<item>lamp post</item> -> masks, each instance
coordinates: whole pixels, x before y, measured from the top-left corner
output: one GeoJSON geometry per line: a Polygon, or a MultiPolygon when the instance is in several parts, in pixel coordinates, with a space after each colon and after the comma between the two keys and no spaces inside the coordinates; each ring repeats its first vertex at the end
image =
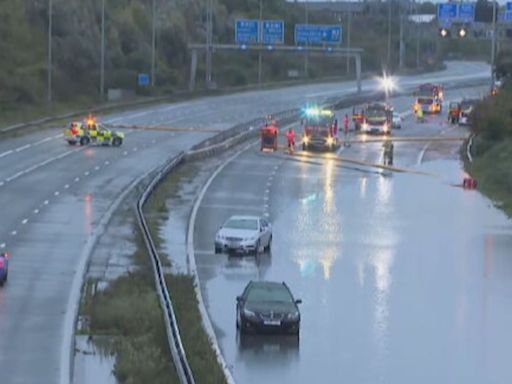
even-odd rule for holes
{"type": "Polygon", "coordinates": [[[497,14],[496,0],[494,0],[493,3],[493,10],[492,31],[493,29],[491,44],[491,87],[494,83],[494,70],[495,66],[496,46],[496,37],[497,33],[496,22],[496,12],[497,14]]]}
{"type": "Polygon", "coordinates": [[[52,55],[52,40],[53,35],[52,31],[53,25],[53,0],[49,0],[48,7],[48,20],[49,18],[48,27],[48,53],[47,76],[47,98],[48,104],[52,104],[52,60],[53,62],[52,55]]]}
{"type": "Polygon", "coordinates": [[[104,99],[104,93],[105,71],[105,1],[107,0],[102,0],[101,23],[101,42],[100,65],[100,100],[103,101],[104,99]]]}
{"type": "MultiPolygon", "coordinates": [[[[258,52],[258,85],[261,86],[262,78],[262,53],[261,48],[258,52]]],[[[262,31],[260,30],[262,27],[263,7],[263,0],[259,0],[259,30],[260,36],[257,37],[260,38],[261,36],[262,31]]]]}
{"type": "Polygon", "coordinates": [[[151,84],[153,88],[155,85],[156,63],[156,0],[152,0],[152,48],[151,69],[151,84]]]}

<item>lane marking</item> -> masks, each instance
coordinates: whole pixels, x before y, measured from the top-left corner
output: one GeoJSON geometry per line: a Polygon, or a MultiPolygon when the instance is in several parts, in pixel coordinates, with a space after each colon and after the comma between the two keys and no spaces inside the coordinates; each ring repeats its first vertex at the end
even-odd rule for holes
{"type": "Polygon", "coordinates": [[[55,197],[56,196],[59,196],[61,194],[59,193],[61,192],[58,191],[54,192],[55,197]]]}
{"type": "Polygon", "coordinates": [[[45,200],[43,204],[46,205],[50,204],[49,203],[49,200],[45,200]]]}
{"type": "Polygon", "coordinates": [[[29,144],[26,144],[28,145],[25,145],[21,147],[15,149],[16,152],[20,152],[29,148],[33,145],[29,144]]]}
{"type": "Polygon", "coordinates": [[[96,171],[100,170],[100,166],[96,166],[95,169],[96,171]]]}
{"type": "Polygon", "coordinates": [[[39,212],[39,209],[34,209],[33,213],[36,214],[40,213],[39,212]]]}
{"type": "Polygon", "coordinates": [[[24,225],[28,223],[28,219],[23,219],[22,222],[23,226],[24,225]]]}
{"type": "Polygon", "coordinates": [[[67,189],[71,186],[68,184],[67,184],[63,187],[66,189],[67,189]]]}
{"type": "Polygon", "coordinates": [[[0,246],[0,248],[5,248],[6,247],[6,243],[1,243],[0,246]]]}
{"type": "Polygon", "coordinates": [[[77,176],[74,180],[74,182],[76,182],[80,181],[80,178],[78,177],[77,176]]]}
{"type": "Polygon", "coordinates": [[[85,171],[84,174],[86,176],[87,176],[91,173],[89,171],[85,171]]]}
{"type": "Polygon", "coordinates": [[[0,154],[0,158],[4,157],[14,152],[12,151],[14,150],[9,150],[0,154]]]}
{"type": "Polygon", "coordinates": [[[71,150],[63,153],[59,155],[48,159],[40,163],[34,165],[9,177],[5,179],[6,182],[10,182],[22,176],[40,168],[50,163],[61,159],[71,154],[83,150],[81,149],[77,150],[71,150]]]}
{"type": "Polygon", "coordinates": [[[17,231],[15,230],[11,232],[11,236],[13,236],[17,235],[17,231]]]}

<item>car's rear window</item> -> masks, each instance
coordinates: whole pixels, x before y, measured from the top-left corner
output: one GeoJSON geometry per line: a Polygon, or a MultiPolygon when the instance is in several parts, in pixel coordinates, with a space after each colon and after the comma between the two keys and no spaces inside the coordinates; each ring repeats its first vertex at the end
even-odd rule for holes
{"type": "Polygon", "coordinates": [[[236,229],[251,230],[257,230],[258,228],[258,221],[255,219],[231,219],[223,226],[226,228],[236,229]]]}
{"type": "Polygon", "coordinates": [[[247,295],[247,302],[285,302],[289,303],[293,301],[293,300],[289,292],[284,286],[276,285],[268,286],[264,285],[252,286],[247,295]]]}

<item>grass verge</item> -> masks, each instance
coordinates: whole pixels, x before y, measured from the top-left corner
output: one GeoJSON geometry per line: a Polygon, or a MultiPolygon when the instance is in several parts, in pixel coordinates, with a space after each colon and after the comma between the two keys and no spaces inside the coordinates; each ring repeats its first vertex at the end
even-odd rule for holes
{"type": "Polygon", "coordinates": [[[480,190],[494,201],[498,207],[504,210],[510,218],[512,216],[512,152],[510,149],[512,145],[512,138],[507,138],[498,142],[491,142],[476,138],[474,142],[474,151],[476,154],[473,159],[473,163],[467,163],[466,167],[470,174],[478,180],[478,185],[480,190]]]}
{"type": "Polygon", "coordinates": [[[89,318],[89,328],[86,333],[92,336],[109,336],[111,352],[117,357],[113,372],[119,383],[153,383],[158,384],[171,383],[179,383],[172,361],[168,347],[163,316],[156,293],[151,269],[140,234],[137,230],[136,240],[137,250],[134,255],[134,264],[138,267],[135,271],[110,282],[107,288],[100,290],[96,289],[97,282],[89,280],[85,286],[81,309],[81,315],[89,318]]]}
{"type": "MultiPolygon", "coordinates": [[[[216,355],[213,349],[209,338],[202,325],[202,318],[198,306],[193,277],[187,275],[170,273],[165,276],[168,289],[173,302],[173,306],[179,326],[181,337],[187,356],[188,361],[193,373],[196,383],[225,384],[226,380],[222,369],[218,363],[216,355]]],[[[169,174],[153,193],[145,206],[145,216],[157,249],[161,249],[162,239],[160,235],[159,226],[169,217],[169,211],[173,207],[168,203],[171,198],[177,199],[181,184],[190,181],[198,174],[198,165],[192,162],[180,165],[176,170],[169,174]]],[[[162,262],[173,258],[159,251],[162,262]]]]}

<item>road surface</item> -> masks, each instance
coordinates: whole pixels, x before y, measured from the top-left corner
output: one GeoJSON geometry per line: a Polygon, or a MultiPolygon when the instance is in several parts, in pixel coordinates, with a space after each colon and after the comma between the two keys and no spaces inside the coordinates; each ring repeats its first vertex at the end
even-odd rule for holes
{"type": "MultiPolygon", "coordinates": [[[[476,191],[466,191],[459,187],[463,177],[457,143],[395,143],[395,165],[413,172],[393,173],[369,166],[361,166],[330,159],[320,154],[309,157],[261,153],[254,147],[234,158],[214,179],[201,202],[194,230],[194,245],[201,286],[220,346],[237,382],[246,384],[266,382],[291,383],[489,383],[502,384],[512,382],[512,371],[508,359],[512,336],[509,328],[512,317],[512,267],[509,250],[512,243],[512,225],[502,212],[476,191]],[[289,337],[259,336],[240,339],[235,328],[235,299],[250,279],[286,281],[295,295],[303,300],[300,343],[289,337]],[[213,240],[218,227],[233,214],[268,215],[273,225],[273,250],[257,260],[253,257],[231,257],[213,254],[213,240]]],[[[444,114],[440,117],[429,117],[426,124],[418,124],[408,115],[398,136],[461,136],[467,129],[446,125],[444,114]]],[[[339,156],[379,164],[383,162],[381,144],[353,145],[341,152],[339,156]]],[[[447,92],[448,99],[477,95],[483,88],[447,92]]],[[[403,112],[410,108],[411,100],[404,97],[393,100],[396,109],[403,112]]]]}
{"type": "MultiPolygon", "coordinates": [[[[113,205],[136,180],[162,163],[168,158],[213,134],[200,131],[208,128],[225,129],[235,124],[300,105],[309,100],[321,101],[328,97],[350,93],[355,90],[355,82],[337,84],[300,86],[269,91],[254,91],[235,95],[206,98],[175,104],[167,104],[102,117],[103,121],[118,124],[161,124],[181,128],[194,128],[194,132],[157,132],[127,131],[125,144],[120,148],[94,147],[83,148],[67,146],[64,142],[60,130],[46,130],[16,138],[0,141],[0,201],[3,209],[0,225],[0,248],[6,249],[12,254],[8,284],[0,290],[0,369],[4,383],[64,383],[68,381],[69,353],[74,306],[78,300],[79,281],[95,238],[113,205]]],[[[451,63],[446,70],[432,75],[413,76],[401,79],[404,86],[412,86],[427,79],[439,78],[446,82],[462,81],[472,77],[485,77],[489,71],[486,65],[471,63],[451,63]]],[[[366,89],[376,87],[376,81],[371,80],[364,83],[366,89]]]]}

